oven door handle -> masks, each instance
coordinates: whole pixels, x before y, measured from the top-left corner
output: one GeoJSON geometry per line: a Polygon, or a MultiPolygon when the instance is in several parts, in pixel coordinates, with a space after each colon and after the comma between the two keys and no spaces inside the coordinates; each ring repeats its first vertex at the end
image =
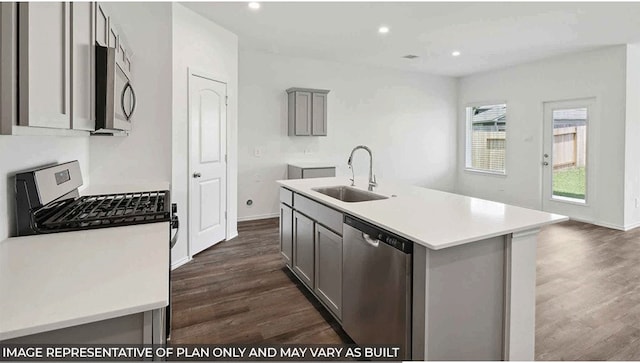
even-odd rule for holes
{"type": "Polygon", "coordinates": [[[179,219],[177,215],[173,215],[171,219],[170,225],[171,229],[175,229],[176,230],[174,235],[173,236],[170,241],[170,249],[174,247],[178,240],[179,230],[179,219]]]}

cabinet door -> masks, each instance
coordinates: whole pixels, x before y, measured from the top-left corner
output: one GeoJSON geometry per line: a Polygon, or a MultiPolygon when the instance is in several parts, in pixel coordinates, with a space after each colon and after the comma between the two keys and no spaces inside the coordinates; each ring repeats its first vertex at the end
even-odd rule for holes
{"type": "Polygon", "coordinates": [[[101,4],[97,4],[95,14],[95,37],[98,44],[102,46],[107,47],[109,43],[109,17],[101,4]]]}
{"type": "Polygon", "coordinates": [[[295,126],[295,136],[307,136],[311,135],[312,103],[312,93],[308,92],[303,92],[299,91],[295,93],[295,126]]]}
{"type": "Polygon", "coordinates": [[[71,86],[71,114],[72,128],[80,130],[95,130],[94,93],[94,52],[95,48],[94,31],[94,3],[90,2],[72,2],[71,7],[72,29],[72,40],[71,57],[72,61],[71,86]]]}
{"type": "Polygon", "coordinates": [[[315,244],[315,261],[316,271],[315,290],[316,294],[337,317],[341,320],[342,301],[342,237],[320,225],[316,225],[315,244]]]}
{"type": "Polygon", "coordinates": [[[293,248],[293,213],[292,208],[280,203],[280,250],[282,255],[285,259],[286,264],[291,267],[293,248]]]}
{"type": "Polygon", "coordinates": [[[312,98],[312,135],[317,136],[327,136],[327,94],[323,93],[313,93],[312,98]]]}
{"type": "Polygon", "coordinates": [[[304,283],[312,289],[314,288],[314,239],[315,235],[314,230],[314,221],[303,215],[297,212],[294,212],[294,249],[293,270],[304,283]]]}
{"type": "Polygon", "coordinates": [[[35,2],[31,3],[20,3],[18,8],[19,28],[18,34],[19,62],[18,78],[19,82],[19,125],[67,129],[71,128],[70,93],[70,45],[71,37],[70,4],[66,2],[35,2]]]}

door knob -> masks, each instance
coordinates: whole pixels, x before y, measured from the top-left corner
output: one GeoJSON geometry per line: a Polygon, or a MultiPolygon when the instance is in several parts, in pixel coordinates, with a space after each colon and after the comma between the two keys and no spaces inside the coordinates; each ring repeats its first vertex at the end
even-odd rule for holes
{"type": "Polygon", "coordinates": [[[549,164],[549,163],[545,161],[541,164],[543,164],[543,166],[548,166],[549,164]]]}
{"type": "Polygon", "coordinates": [[[549,156],[549,155],[545,153],[543,156],[546,158],[550,157],[549,156]]]}
{"type": "Polygon", "coordinates": [[[200,178],[202,176],[201,173],[197,172],[194,172],[193,174],[193,178],[200,178]]]}

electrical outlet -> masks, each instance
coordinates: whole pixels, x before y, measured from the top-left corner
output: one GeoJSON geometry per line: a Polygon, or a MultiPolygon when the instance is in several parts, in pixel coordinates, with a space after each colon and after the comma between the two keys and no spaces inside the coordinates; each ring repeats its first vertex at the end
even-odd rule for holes
{"type": "Polygon", "coordinates": [[[262,156],[262,152],[261,148],[257,147],[255,148],[254,149],[254,157],[257,157],[258,158],[262,156]]]}

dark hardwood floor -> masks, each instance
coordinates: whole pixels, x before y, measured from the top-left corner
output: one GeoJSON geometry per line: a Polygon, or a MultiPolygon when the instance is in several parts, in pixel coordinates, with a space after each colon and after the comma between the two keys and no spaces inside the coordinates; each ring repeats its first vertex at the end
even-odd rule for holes
{"type": "MultiPolygon", "coordinates": [[[[173,271],[173,320],[172,343],[309,343],[330,344],[352,343],[333,318],[284,267],[279,252],[277,219],[239,223],[239,238],[219,244],[197,255],[193,261],[173,271]]],[[[640,230],[623,232],[576,222],[567,222],[544,228],[539,237],[537,264],[536,360],[640,360],[640,230]]]]}
{"type": "Polygon", "coordinates": [[[192,261],[172,272],[172,301],[173,315],[171,343],[179,344],[272,343],[343,344],[352,342],[329,313],[314,299],[302,284],[293,278],[290,272],[284,265],[279,251],[277,219],[238,223],[239,236],[231,241],[223,242],[196,255],[192,261]]]}

